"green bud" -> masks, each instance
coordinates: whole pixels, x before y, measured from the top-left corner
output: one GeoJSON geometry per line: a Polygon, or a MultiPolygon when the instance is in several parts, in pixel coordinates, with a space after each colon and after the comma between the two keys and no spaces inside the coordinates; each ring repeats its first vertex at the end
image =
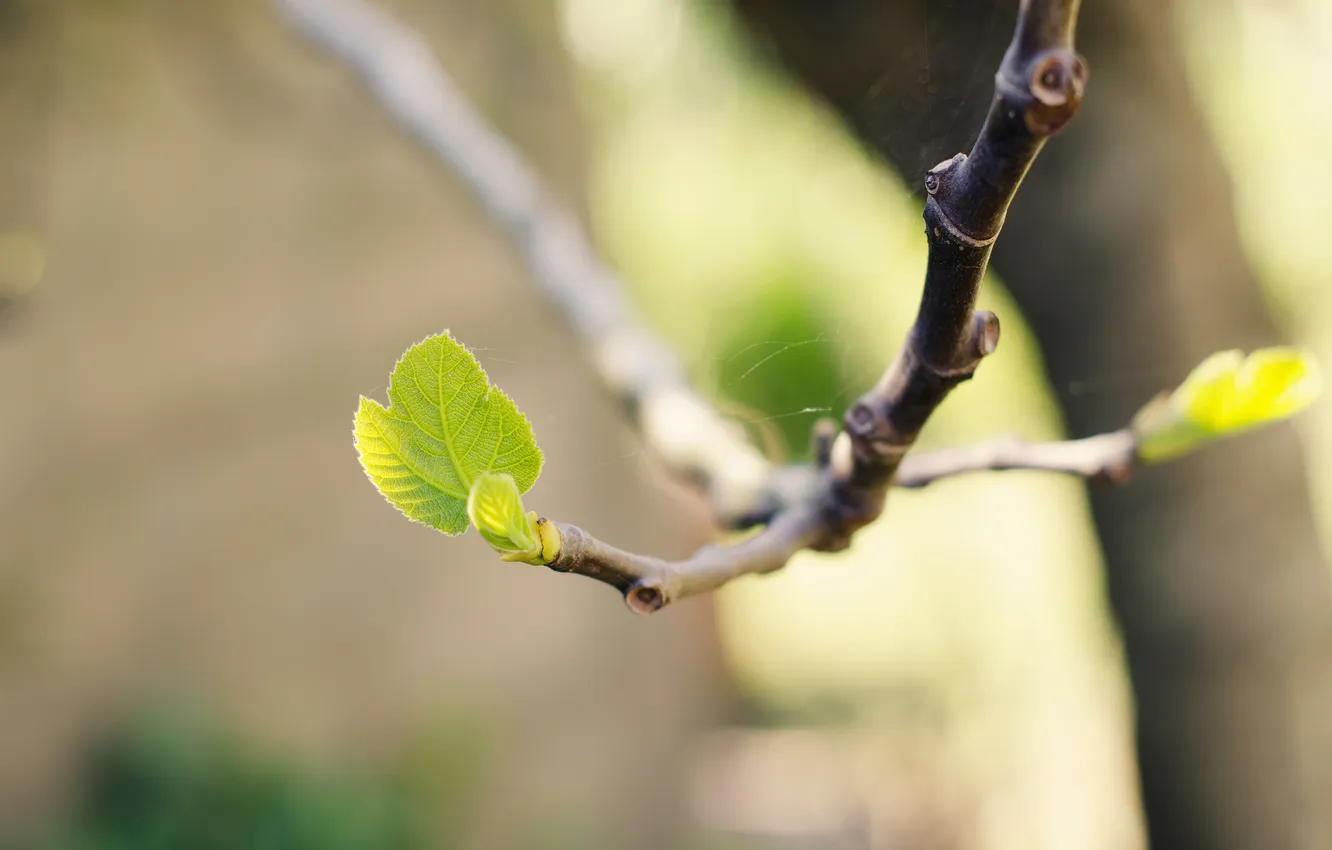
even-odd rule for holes
{"type": "Polygon", "coordinates": [[[1138,455],[1146,463],[1156,463],[1185,454],[1212,440],[1242,432],[1289,417],[1307,408],[1320,395],[1322,386],[1317,363],[1310,354],[1292,348],[1278,347],[1257,350],[1246,357],[1236,349],[1211,355],[1195,368],[1175,391],[1157,397],[1136,415],[1133,425],[1139,441],[1138,455]]]}

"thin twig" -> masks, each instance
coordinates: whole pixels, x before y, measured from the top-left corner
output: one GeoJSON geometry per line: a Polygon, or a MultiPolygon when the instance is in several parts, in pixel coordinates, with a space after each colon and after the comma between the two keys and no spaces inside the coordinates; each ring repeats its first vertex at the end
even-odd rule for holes
{"type": "Polygon", "coordinates": [[[1137,463],[1137,437],[1130,428],[1083,439],[1058,442],[1031,443],[1013,439],[1003,439],[955,449],[913,453],[903,460],[894,479],[895,486],[906,488],[920,488],[941,479],[971,472],[1010,470],[1032,470],[1063,473],[1099,482],[1114,484],[1126,484],[1137,463]]]}
{"type": "Polygon", "coordinates": [[[707,545],[682,561],[670,561],[623,551],[602,542],[577,526],[556,523],[561,539],[560,555],[550,566],[554,570],[571,572],[600,580],[618,589],[631,609],[640,614],[651,613],[672,601],[713,591],[741,575],[768,573],[782,568],[797,552],[814,547],[826,532],[826,520],[809,506],[784,511],[760,532],[737,543],[726,545],[707,545]]]}
{"type": "Polygon", "coordinates": [[[622,281],[600,260],[575,217],[557,203],[519,152],[478,114],[438,63],[427,44],[415,33],[382,10],[362,0],[275,0],[277,7],[298,31],[355,69],[382,107],[469,188],[475,199],[515,245],[534,280],[580,336],[601,379],[617,395],[625,400],[646,440],[674,472],[703,484],[719,516],[747,512],[770,475],[770,465],[737,425],[727,420],[690,387],[676,355],[640,322],[625,299],[622,281]]]}

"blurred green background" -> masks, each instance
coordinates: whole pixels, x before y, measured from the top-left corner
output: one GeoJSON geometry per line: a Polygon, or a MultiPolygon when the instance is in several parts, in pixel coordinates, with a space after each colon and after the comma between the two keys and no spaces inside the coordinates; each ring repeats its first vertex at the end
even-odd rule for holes
{"type": "MultiPolygon", "coordinates": [[[[1133,699],[1083,485],[1030,473],[970,477],[892,496],[887,512],[842,555],[801,555],[785,571],[637,620],[602,586],[496,561],[474,534],[453,542],[404,521],[383,503],[357,467],[349,427],[358,393],[382,397],[389,367],[410,342],[449,326],[529,415],[548,462],[529,505],[634,550],[680,556],[710,537],[705,505],[657,468],[579,358],[577,343],[537,298],[507,246],[458,185],[382,115],[352,75],[299,39],[262,0],[5,0],[0,3],[0,514],[0,846],[38,850],[85,848],[679,848],[972,848],[1129,849],[1146,845],[1133,745],[1133,699]]],[[[398,0],[382,3],[423,34],[469,95],[580,212],[656,329],[682,352],[698,387],[746,425],[773,457],[802,458],[813,419],[839,413],[887,364],[915,313],[925,256],[916,179],[897,176],[777,66],[726,5],[702,0],[398,0]]],[[[1331,359],[1332,163],[1317,155],[1332,139],[1332,13],[1323,0],[1182,0],[1172,12],[1191,95],[1233,181],[1237,229],[1273,316],[1289,338],[1331,359]]],[[[939,447],[1007,433],[1047,439],[1065,432],[1059,396],[1114,397],[1126,381],[1167,387],[1183,374],[1144,358],[1132,373],[1088,372],[1059,383],[1001,280],[989,279],[982,301],[1004,321],[1000,351],[932,420],[924,442],[939,447]]],[[[1332,414],[1325,403],[1297,423],[1323,540],[1332,528],[1332,414]]],[[[971,120],[961,105],[921,99],[876,104],[875,121],[947,127],[971,120]]],[[[945,61],[951,14],[943,3],[908,40],[945,61]]],[[[1284,501],[1206,519],[1219,530],[1265,526],[1284,501]]],[[[1206,450],[1217,469],[1263,444],[1246,438],[1206,450]]],[[[968,86],[986,97],[994,65],[976,61],[968,86]]],[[[1138,331],[1129,326],[1113,346],[1133,351],[1138,331]]],[[[1207,266],[1208,256],[1183,252],[1171,262],[1207,266]]],[[[1313,748],[1307,760],[1332,765],[1332,750],[1313,748]]],[[[1146,398],[1125,398],[1122,422],[1146,398]]],[[[922,150],[928,164],[956,150],[922,150]]]]}

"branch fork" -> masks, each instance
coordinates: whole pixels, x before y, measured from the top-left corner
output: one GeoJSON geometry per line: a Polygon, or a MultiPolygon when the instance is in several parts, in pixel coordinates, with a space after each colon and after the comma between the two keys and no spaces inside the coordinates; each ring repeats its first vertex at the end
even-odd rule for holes
{"type": "MultiPolygon", "coordinates": [[[[519,153],[474,111],[415,33],[364,0],[272,0],[296,28],[356,69],[388,112],[459,178],[513,241],[537,285],[580,335],[604,384],[623,399],[643,434],[673,471],[702,485],[724,526],[758,530],[738,543],[705,546],[683,560],[671,561],[617,549],[576,526],[542,518],[534,525],[535,543],[522,551],[523,560],[595,579],[616,588],[637,613],[649,613],[679,599],[714,590],[738,576],[775,571],[801,550],[836,551],[849,545],[855,532],[881,515],[890,486],[919,487],[949,476],[978,470],[1029,469],[1056,471],[1116,484],[1125,481],[1147,446],[1138,428],[1062,443],[1029,444],[1008,440],[952,451],[919,454],[911,452],[922,427],[955,386],[969,379],[998,345],[1001,327],[995,314],[974,309],[979,288],[1010,203],[1044,143],[1076,116],[1086,87],[1087,67],[1072,45],[1079,0],[1021,0],[1016,29],[995,78],[995,96],[974,147],[932,167],[925,176],[924,224],[929,253],[918,315],[903,345],[879,381],[850,407],[840,424],[824,419],[813,427],[813,464],[774,468],[720,413],[689,387],[675,355],[633,316],[614,273],[600,260],[575,218],[555,202],[519,153]]],[[[1157,417],[1192,439],[1174,407],[1157,417]]]]}
{"type": "MultiPolygon", "coordinates": [[[[747,518],[768,523],[758,534],[734,546],[708,546],[681,562],[666,562],[622,552],[599,543],[579,529],[567,527],[569,544],[551,566],[606,581],[622,591],[630,607],[643,614],[679,598],[708,590],[739,575],[777,570],[799,550],[836,551],[848,547],[855,532],[881,515],[889,489],[926,422],[954,387],[973,376],[982,359],[996,350],[1001,329],[994,313],[974,310],[979,287],[1010,202],[1045,140],[1068,124],[1079,108],[1088,74],[1085,63],[1071,48],[1078,0],[1023,0],[1015,34],[996,77],[996,95],[972,154],[957,154],[926,173],[925,230],[930,252],[918,316],[904,344],[878,383],[847,410],[840,435],[824,424],[814,431],[816,467],[800,491],[771,498],[771,514],[747,518]]],[[[999,468],[1024,459],[1022,451],[1011,447],[967,458],[970,468],[999,468]]],[[[1066,457],[1049,449],[1025,452],[1039,462],[1077,461],[1079,470],[1097,465],[1080,456],[1092,450],[1086,446],[1066,457]]],[[[934,474],[950,467],[935,462],[934,474]]]]}

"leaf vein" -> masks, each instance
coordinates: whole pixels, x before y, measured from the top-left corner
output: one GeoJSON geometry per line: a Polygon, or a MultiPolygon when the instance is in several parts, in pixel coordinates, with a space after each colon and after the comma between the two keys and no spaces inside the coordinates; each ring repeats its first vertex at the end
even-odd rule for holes
{"type": "MultiPolygon", "coordinates": [[[[466,492],[460,492],[450,487],[444,485],[411,462],[407,458],[401,451],[395,450],[392,453],[404,467],[414,473],[426,483],[440,491],[456,498],[465,500],[467,496],[466,492]]],[[[383,434],[382,430],[374,423],[368,423],[368,426],[383,434]]]]}

